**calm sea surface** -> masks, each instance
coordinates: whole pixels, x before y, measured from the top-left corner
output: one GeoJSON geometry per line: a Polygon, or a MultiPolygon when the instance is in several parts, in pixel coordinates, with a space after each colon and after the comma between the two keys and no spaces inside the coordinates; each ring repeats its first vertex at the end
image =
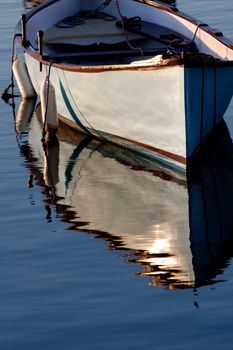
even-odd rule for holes
{"type": "MultiPolygon", "coordinates": [[[[0,350],[32,350],[155,349],[225,349],[232,349],[233,339],[232,325],[233,321],[233,217],[232,213],[233,189],[233,108],[231,104],[215,138],[206,147],[201,165],[197,167],[187,187],[182,178],[171,178],[158,165],[141,159],[134,154],[80,137],[74,140],[72,131],[64,128],[59,133],[59,143],[50,147],[45,154],[40,141],[42,123],[35,113],[26,123],[20,120],[20,111],[30,111],[35,105],[22,105],[17,98],[15,108],[0,99],[0,160],[0,350]]],[[[10,68],[13,31],[19,16],[25,9],[22,0],[0,0],[0,88],[1,92],[10,82],[10,68]]],[[[233,0],[179,0],[177,6],[184,11],[207,22],[222,31],[233,40],[233,0]]]]}

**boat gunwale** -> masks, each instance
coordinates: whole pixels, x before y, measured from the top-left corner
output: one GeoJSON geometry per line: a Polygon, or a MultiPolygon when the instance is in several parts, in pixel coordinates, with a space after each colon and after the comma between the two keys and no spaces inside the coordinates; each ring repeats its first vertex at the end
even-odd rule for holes
{"type": "MultiPolygon", "coordinates": [[[[86,73],[98,73],[110,71],[152,71],[164,69],[176,66],[182,66],[186,68],[193,67],[200,67],[200,65],[205,65],[205,67],[211,67],[215,68],[222,67],[233,67],[233,61],[224,61],[205,54],[195,53],[188,53],[180,57],[176,58],[176,57],[166,59],[162,59],[161,62],[154,62],[148,63],[137,61],[133,64],[120,64],[98,65],[85,65],[72,63],[58,62],[50,60],[45,57],[40,55],[39,52],[34,51],[29,48],[24,48],[25,53],[32,57],[37,61],[45,66],[51,65],[55,68],[67,71],[73,72],[86,73]]],[[[22,45],[22,40],[18,39],[20,44],[22,45]]]]}
{"type": "MultiPolygon", "coordinates": [[[[52,65],[53,68],[57,68],[63,70],[72,72],[87,73],[85,72],[92,73],[98,73],[110,71],[147,71],[163,69],[168,68],[174,66],[181,66],[184,64],[183,59],[179,58],[175,58],[164,60],[163,59],[163,63],[149,63],[147,64],[138,62],[138,64],[120,64],[98,65],[87,65],[67,63],[63,62],[61,63],[54,61],[45,59],[38,53],[29,49],[25,49],[25,53],[27,54],[36,60],[46,66],[52,65]]],[[[233,61],[232,64],[233,66],[233,61]]]]}

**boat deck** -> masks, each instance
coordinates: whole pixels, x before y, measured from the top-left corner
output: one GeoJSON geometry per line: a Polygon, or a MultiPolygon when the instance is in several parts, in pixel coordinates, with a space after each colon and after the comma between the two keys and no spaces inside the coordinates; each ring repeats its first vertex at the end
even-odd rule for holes
{"type": "Polygon", "coordinates": [[[148,58],[163,54],[169,50],[173,50],[179,52],[186,50],[195,50],[195,45],[192,46],[189,40],[183,36],[165,27],[147,22],[143,21],[138,17],[128,19],[124,17],[124,21],[120,21],[114,17],[102,12],[92,14],[82,11],[72,16],[64,19],[48,29],[44,34],[45,54],[54,59],[60,61],[75,61],[81,64],[107,64],[130,63],[139,60],[144,60],[145,56],[148,58]]]}

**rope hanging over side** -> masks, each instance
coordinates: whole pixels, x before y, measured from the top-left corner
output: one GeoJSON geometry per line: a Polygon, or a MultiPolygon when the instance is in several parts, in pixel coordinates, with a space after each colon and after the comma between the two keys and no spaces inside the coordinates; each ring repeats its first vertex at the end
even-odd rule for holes
{"type": "Polygon", "coordinates": [[[208,25],[204,23],[200,23],[196,28],[196,29],[194,33],[193,40],[192,38],[191,43],[194,43],[197,35],[198,30],[202,27],[204,27],[208,26],[208,25]]]}

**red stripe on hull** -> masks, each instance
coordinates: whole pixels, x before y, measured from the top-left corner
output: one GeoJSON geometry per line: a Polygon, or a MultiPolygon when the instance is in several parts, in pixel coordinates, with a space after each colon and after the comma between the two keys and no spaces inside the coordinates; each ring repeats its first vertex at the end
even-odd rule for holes
{"type": "Polygon", "coordinates": [[[158,153],[164,156],[184,165],[186,165],[186,158],[175,154],[158,148],[152,146],[136,141],[116,135],[108,133],[105,133],[114,137],[127,141],[131,143],[150,150],[154,152],[158,153]]]}

